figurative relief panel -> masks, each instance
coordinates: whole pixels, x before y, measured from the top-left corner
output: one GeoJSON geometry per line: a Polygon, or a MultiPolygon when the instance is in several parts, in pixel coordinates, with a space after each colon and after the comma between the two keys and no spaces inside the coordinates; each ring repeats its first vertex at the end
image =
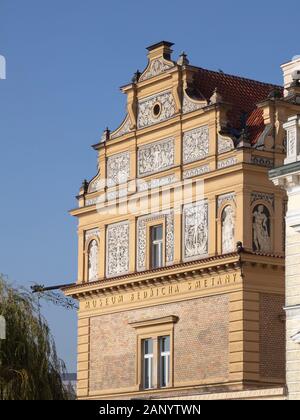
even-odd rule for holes
{"type": "Polygon", "coordinates": [[[185,260],[192,259],[196,259],[208,253],[208,205],[207,201],[203,200],[194,204],[191,204],[184,206],[183,213],[183,233],[184,237],[183,244],[183,252],[185,260]]]}
{"type": "Polygon", "coordinates": [[[266,206],[262,205],[263,204],[259,204],[254,207],[253,212],[253,250],[255,251],[262,252],[266,253],[271,251],[271,230],[270,213],[266,206]]]}

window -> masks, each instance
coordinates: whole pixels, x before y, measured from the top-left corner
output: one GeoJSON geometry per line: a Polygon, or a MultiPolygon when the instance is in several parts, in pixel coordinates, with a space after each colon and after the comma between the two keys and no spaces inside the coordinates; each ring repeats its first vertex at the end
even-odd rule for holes
{"type": "Polygon", "coordinates": [[[151,227],[150,237],[151,243],[151,268],[157,268],[162,267],[163,263],[163,224],[151,227]]]}
{"type": "Polygon", "coordinates": [[[153,107],[153,116],[156,118],[158,118],[161,113],[161,107],[160,103],[156,103],[153,107]]]}
{"type": "Polygon", "coordinates": [[[143,345],[143,388],[146,389],[151,389],[153,385],[153,340],[151,339],[146,339],[142,341],[143,345]]]}
{"type": "Polygon", "coordinates": [[[160,318],[136,321],[129,323],[137,332],[137,345],[136,350],[137,354],[136,375],[136,379],[140,390],[145,390],[172,387],[174,386],[174,331],[175,325],[179,320],[178,316],[171,315],[160,318]]]}
{"type": "Polygon", "coordinates": [[[165,387],[169,386],[170,370],[170,336],[166,336],[162,337],[159,337],[159,348],[160,356],[159,369],[160,387],[165,387]]]}

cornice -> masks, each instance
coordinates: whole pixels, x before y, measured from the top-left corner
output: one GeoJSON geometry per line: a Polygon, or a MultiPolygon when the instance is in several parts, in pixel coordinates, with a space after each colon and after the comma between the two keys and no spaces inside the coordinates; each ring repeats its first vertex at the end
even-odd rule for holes
{"type": "Polygon", "coordinates": [[[128,287],[133,287],[145,285],[153,285],[159,283],[177,282],[189,278],[201,278],[202,276],[213,275],[240,269],[242,265],[248,263],[252,265],[260,264],[264,267],[272,266],[275,268],[279,266],[284,268],[284,256],[282,255],[256,253],[244,251],[240,254],[236,252],[228,254],[220,255],[194,261],[181,263],[153,270],[148,270],[141,272],[136,272],[125,275],[112,278],[104,278],[94,282],[90,283],[71,284],[67,287],[61,289],[66,295],[70,295],[76,298],[81,295],[88,295],[96,293],[99,291],[108,291],[123,290],[128,287]]]}
{"type": "Polygon", "coordinates": [[[95,292],[100,289],[102,290],[109,289],[121,288],[129,284],[130,286],[145,284],[167,281],[178,281],[184,278],[201,276],[222,271],[234,270],[239,268],[239,255],[236,251],[235,253],[226,254],[193,261],[185,262],[162,268],[140,272],[129,273],[129,274],[108,279],[106,278],[90,283],[73,283],[61,290],[67,295],[75,295],[83,293],[90,293],[95,292]]]}

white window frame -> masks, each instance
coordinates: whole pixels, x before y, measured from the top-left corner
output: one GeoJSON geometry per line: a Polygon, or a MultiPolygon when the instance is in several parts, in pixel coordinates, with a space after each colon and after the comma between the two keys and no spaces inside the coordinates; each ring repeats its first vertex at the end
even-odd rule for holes
{"type": "Polygon", "coordinates": [[[154,366],[153,359],[154,359],[153,348],[154,343],[152,338],[147,338],[142,341],[142,346],[143,346],[142,350],[143,358],[143,368],[142,366],[143,372],[143,389],[152,389],[153,387],[153,370],[154,366]],[[152,343],[152,353],[149,353],[145,354],[145,345],[146,341],[151,341],[152,343]],[[146,371],[145,366],[146,362],[148,366],[149,378],[148,383],[146,383],[147,379],[145,373],[146,371]]]}
{"type": "Polygon", "coordinates": [[[151,248],[150,253],[151,253],[150,258],[150,264],[152,269],[159,268],[163,267],[163,224],[159,224],[151,226],[150,231],[151,248]],[[161,239],[154,240],[152,239],[153,231],[156,227],[161,227],[162,235],[161,239]],[[158,264],[154,265],[154,261],[153,261],[155,253],[154,250],[157,246],[158,247],[158,251],[159,259],[158,264]]]}
{"type": "Polygon", "coordinates": [[[170,358],[171,350],[170,352],[171,342],[171,338],[168,334],[167,336],[160,336],[159,339],[159,384],[161,388],[169,387],[170,383],[170,358]],[[169,350],[165,351],[162,351],[162,341],[165,337],[169,339],[169,350]],[[165,378],[163,378],[163,370],[162,368],[163,360],[164,358],[165,368],[165,378]]]}

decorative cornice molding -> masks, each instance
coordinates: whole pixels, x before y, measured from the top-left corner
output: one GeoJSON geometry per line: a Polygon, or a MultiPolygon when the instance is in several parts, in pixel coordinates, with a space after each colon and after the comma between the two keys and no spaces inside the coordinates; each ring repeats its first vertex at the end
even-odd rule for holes
{"type": "Polygon", "coordinates": [[[129,325],[136,329],[152,326],[168,324],[174,324],[178,322],[180,317],[172,315],[170,316],[163,317],[161,318],[153,319],[149,319],[141,321],[133,322],[129,322],[129,325]]]}

